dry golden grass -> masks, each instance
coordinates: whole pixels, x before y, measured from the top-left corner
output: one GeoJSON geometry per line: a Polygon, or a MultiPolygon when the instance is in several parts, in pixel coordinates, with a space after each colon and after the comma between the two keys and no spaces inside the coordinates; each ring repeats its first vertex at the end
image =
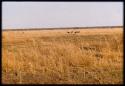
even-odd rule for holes
{"type": "Polygon", "coordinates": [[[30,31],[3,31],[2,34],[2,83],[5,84],[60,84],[122,84],[123,82],[123,28],[104,29],[99,28],[101,29],[91,29],[65,30],[52,30],[30,31]],[[67,31],[80,31],[80,33],[74,34],[68,34],[67,31]]]}

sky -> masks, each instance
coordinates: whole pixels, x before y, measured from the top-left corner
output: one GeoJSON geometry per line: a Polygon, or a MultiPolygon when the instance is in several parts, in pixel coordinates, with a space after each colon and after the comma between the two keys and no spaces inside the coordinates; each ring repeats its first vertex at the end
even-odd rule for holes
{"type": "Polygon", "coordinates": [[[123,2],[2,2],[2,29],[9,29],[28,28],[46,28],[63,27],[82,27],[101,26],[122,26],[123,24],[123,2]]]}

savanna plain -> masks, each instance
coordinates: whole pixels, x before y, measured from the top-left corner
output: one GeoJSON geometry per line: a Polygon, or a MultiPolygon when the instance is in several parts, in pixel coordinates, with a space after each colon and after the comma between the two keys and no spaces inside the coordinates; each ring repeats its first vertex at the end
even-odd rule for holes
{"type": "Polygon", "coordinates": [[[20,31],[2,31],[2,83],[5,84],[123,84],[123,28],[117,28],[113,27],[115,28],[104,28],[82,29],[68,29],[62,30],[64,29],[56,30],[30,30],[24,31],[26,30],[20,31]]]}

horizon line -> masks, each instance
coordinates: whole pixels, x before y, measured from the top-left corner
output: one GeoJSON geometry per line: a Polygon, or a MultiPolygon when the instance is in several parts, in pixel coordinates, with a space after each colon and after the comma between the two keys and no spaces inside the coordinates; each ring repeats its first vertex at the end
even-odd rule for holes
{"type": "Polygon", "coordinates": [[[14,29],[2,29],[2,31],[16,31],[20,30],[18,31],[23,30],[57,30],[58,28],[58,30],[67,29],[82,29],[95,28],[119,28],[124,26],[90,26],[88,27],[50,27],[46,28],[48,27],[44,28],[39,28],[41,27],[37,28],[33,27],[34,28],[26,28],[20,29],[22,28],[14,29]],[[60,28],[61,29],[59,29],[59,28],[60,28]]]}

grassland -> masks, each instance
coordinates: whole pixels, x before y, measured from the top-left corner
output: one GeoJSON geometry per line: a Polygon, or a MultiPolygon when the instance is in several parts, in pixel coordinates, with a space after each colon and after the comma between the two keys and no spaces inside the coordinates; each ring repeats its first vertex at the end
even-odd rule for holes
{"type": "Polygon", "coordinates": [[[119,28],[107,29],[100,28],[98,29],[73,29],[67,30],[50,30],[28,31],[3,31],[2,34],[2,83],[5,84],[122,84],[123,82],[123,28],[119,28]],[[72,34],[66,32],[70,32],[71,31],[80,31],[80,33],[72,34]]]}

